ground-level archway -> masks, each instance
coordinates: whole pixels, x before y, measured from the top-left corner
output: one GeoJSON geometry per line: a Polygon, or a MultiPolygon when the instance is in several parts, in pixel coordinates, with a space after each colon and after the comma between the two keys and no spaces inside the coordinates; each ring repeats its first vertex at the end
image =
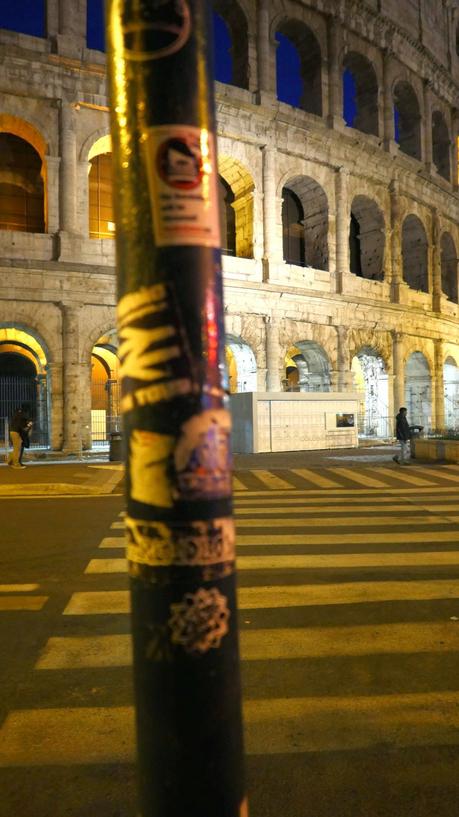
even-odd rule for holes
{"type": "Polygon", "coordinates": [[[432,423],[432,399],[431,376],[428,361],[421,352],[417,351],[410,355],[406,363],[405,372],[405,403],[407,410],[408,418],[410,425],[421,425],[426,429],[430,428],[432,423]]]}
{"type": "Polygon", "coordinates": [[[257,391],[257,367],[254,354],[250,346],[240,338],[232,335],[226,335],[226,340],[225,351],[228,374],[229,388],[230,393],[251,392],[257,391]]]}
{"type": "Polygon", "coordinates": [[[331,379],[329,358],[323,348],[318,344],[312,341],[298,341],[295,346],[290,347],[285,357],[285,387],[287,391],[316,392],[329,392],[331,379]]]}
{"type": "Polygon", "coordinates": [[[459,426],[459,368],[452,357],[448,357],[444,364],[443,370],[444,392],[444,412],[445,416],[444,420],[445,428],[456,430],[459,426]]]}
{"type": "Polygon", "coordinates": [[[384,438],[390,436],[392,432],[392,419],[389,414],[388,376],[384,360],[376,350],[370,347],[364,347],[353,357],[351,366],[356,390],[361,393],[361,409],[359,419],[359,435],[367,437],[380,437],[384,438]]]}
{"type": "Polygon", "coordinates": [[[28,330],[12,327],[0,327],[0,444],[8,445],[8,437],[9,423],[15,411],[23,404],[28,404],[33,424],[31,439],[31,446],[37,448],[48,447],[50,439],[48,382],[47,373],[47,357],[44,347],[28,330]]]}
{"type": "Polygon", "coordinates": [[[100,337],[92,349],[91,358],[91,437],[93,446],[107,446],[111,433],[119,431],[121,423],[120,414],[120,391],[118,349],[118,341],[116,330],[114,329],[100,337]]]}

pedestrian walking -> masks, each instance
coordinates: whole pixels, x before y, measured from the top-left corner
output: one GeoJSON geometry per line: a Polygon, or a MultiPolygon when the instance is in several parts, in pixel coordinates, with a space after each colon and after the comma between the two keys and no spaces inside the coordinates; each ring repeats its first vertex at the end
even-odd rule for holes
{"type": "Polygon", "coordinates": [[[411,435],[410,427],[407,418],[407,407],[400,407],[399,412],[396,416],[396,437],[400,444],[400,456],[395,455],[392,459],[400,465],[408,465],[409,451],[409,443],[411,435]]]}
{"type": "Polygon", "coordinates": [[[21,469],[26,467],[22,462],[24,449],[30,445],[29,437],[32,426],[32,422],[30,416],[30,408],[28,404],[23,404],[20,408],[16,410],[11,420],[10,427],[10,436],[13,448],[8,458],[7,462],[12,468],[21,469]]]}

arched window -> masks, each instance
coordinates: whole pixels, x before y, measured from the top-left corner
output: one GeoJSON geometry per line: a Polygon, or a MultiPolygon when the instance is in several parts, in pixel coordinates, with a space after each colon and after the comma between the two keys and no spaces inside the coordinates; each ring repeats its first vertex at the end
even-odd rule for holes
{"type": "Polygon", "coordinates": [[[277,48],[276,55],[277,96],[280,101],[301,108],[307,112],[320,116],[322,115],[321,62],[321,50],[317,39],[312,31],[304,24],[297,20],[286,20],[279,27],[276,33],[277,48]]]}
{"type": "Polygon", "coordinates": [[[346,124],[368,134],[378,135],[378,82],[375,70],[369,60],[355,52],[349,52],[343,62],[343,114],[346,124]]]}
{"type": "Polygon", "coordinates": [[[98,155],[90,160],[89,185],[89,228],[90,238],[113,238],[115,229],[112,200],[112,169],[111,154],[107,153],[98,155]]]}
{"type": "Polygon", "coordinates": [[[403,223],[402,230],[402,250],[403,278],[406,283],[413,289],[425,292],[429,292],[428,281],[428,249],[426,233],[423,224],[417,216],[411,214],[406,217],[403,223]]]}
{"type": "Polygon", "coordinates": [[[305,265],[305,260],[304,211],[300,200],[294,192],[284,187],[282,193],[283,202],[282,207],[283,247],[283,253],[284,259],[288,264],[305,265]]]}
{"type": "Polygon", "coordinates": [[[459,23],[456,27],[456,54],[459,58],[459,23]]]}
{"type": "Polygon", "coordinates": [[[296,261],[290,262],[306,265],[319,270],[328,270],[329,266],[328,243],[328,225],[329,219],[328,200],[324,190],[316,180],[307,176],[300,176],[289,179],[283,193],[284,198],[283,215],[284,241],[284,257],[287,261],[286,244],[296,236],[300,243],[297,248],[296,261]],[[286,199],[285,194],[286,190],[295,197],[286,199]]]}
{"type": "Polygon", "coordinates": [[[212,6],[215,14],[214,26],[216,61],[216,79],[236,86],[241,88],[248,89],[249,70],[248,57],[248,29],[246,16],[237,2],[233,0],[229,3],[225,0],[212,0],[212,6]],[[229,69],[231,69],[231,79],[227,78],[229,69]],[[221,46],[223,53],[218,54],[221,46]]]}
{"type": "Polygon", "coordinates": [[[45,22],[45,0],[16,0],[10,3],[5,2],[1,4],[0,19],[0,27],[17,32],[39,37],[44,37],[46,29],[45,22]]]}
{"type": "Polygon", "coordinates": [[[438,110],[432,114],[432,156],[433,162],[436,167],[438,174],[448,181],[450,180],[450,138],[448,128],[445,120],[442,114],[438,110]]]}
{"type": "Polygon", "coordinates": [[[359,195],[354,198],[351,208],[350,235],[350,272],[368,279],[382,281],[384,277],[384,248],[385,242],[384,229],[385,225],[383,213],[374,201],[367,197],[359,195]]]}
{"type": "Polygon", "coordinates": [[[444,233],[441,238],[440,246],[441,254],[441,286],[443,292],[451,302],[458,303],[458,262],[456,248],[453,239],[449,233],[444,233]]]}
{"type": "Polygon", "coordinates": [[[421,160],[420,110],[417,97],[411,86],[406,81],[399,81],[395,87],[394,92],[394,111],[395,139],[399,145],[401,151],[416,159],[421,160]]]}
{"type": "Polygon", "coordinates": [[[360,241],[360,225],[356,216],[351,211],[349,239],[350,261],[350,272],[360,277],[362,276],[362,267],[360,241]]]}
{"type": "Polygon", "coordinates": [[[45,229],[44,216],[44,188],[42,174],[42,161],[37,151],[27,142],[23,139],[10,133],[0,133],[0,229],[30,232],[43,233],[45,229]]]}
{"type": "Polygon", "coordinates": [[[94,50],[105,51],[105,30],[104,7],[104,0],[87,0],[87,47],[94,50]]]}
{"type": "Polygon", "coordinates": [[[218,179],[219,185],[219,197],[220,221],[222,248],[222,253],[230,255],[236,255],[236,235],[235,212],[233,206],[235,198],[233,191],[227,182],[219,175],[218,179]]]}

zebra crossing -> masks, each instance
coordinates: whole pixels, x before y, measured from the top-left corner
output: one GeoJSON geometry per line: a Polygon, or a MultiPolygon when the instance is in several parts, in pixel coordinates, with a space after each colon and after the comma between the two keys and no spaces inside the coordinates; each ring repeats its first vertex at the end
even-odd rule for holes
{"type": "MultiPolygon", "coordinates": [[[[455,679],[459,665],[459,467],[427,469],[361,468],[357,474],[346,468],[305,469],[277,472],[255,470],[235,474],[235,512],[238,534],[239,603],[247,753],[251,756],[288,755],[306,756],[370,749],[382,744],[396,748],[450,746],[459,744],[459,688],[455,679]],[[427,659],[430,673],[427,681],[422,669],[427,659]]],[[[66,632],[52,633],[34,664],[35,677],[74,672],[81,696],[78,706],[31,706],[11,710],[0,729],[0,767],[130,763],[134,756],[133,710],[130,701],[94,702],[90,690],[84,688],[85,672],[101,672],[107,682],[111,672],[128,671],[132,657],[126,622],[129,611],[129,592],[119,581],[126,572],[121,513],[86,564],[80,583],[62,611],[66,632]],[[61,741],[64,733],[72,734],[72,741],[61,741]]]]}

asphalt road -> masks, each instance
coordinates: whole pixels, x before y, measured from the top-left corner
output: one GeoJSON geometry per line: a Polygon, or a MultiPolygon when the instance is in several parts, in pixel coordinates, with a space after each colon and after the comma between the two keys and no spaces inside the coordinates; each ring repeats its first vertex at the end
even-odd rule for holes
{"type": "MultiPolygon", "coordinates": [[[[452,817],[459,801],[459,467],[451,466],[398,468],[394,465],[362,460],[360,464],[330,461],[326,467],[246,468],[236,473],[236,511],[238,522],[240,607],[250,817],[452,817]]],[[[90,496],[54,496],[2,497],[0,478],[0,629],[2,661],[0,667],[0,817],[136,817],[127,583],[123,560],[121,520],[122,496],[93,492],[90,496]]],[[[91,487],[86,475],[73,481],[91,487]]]]}

